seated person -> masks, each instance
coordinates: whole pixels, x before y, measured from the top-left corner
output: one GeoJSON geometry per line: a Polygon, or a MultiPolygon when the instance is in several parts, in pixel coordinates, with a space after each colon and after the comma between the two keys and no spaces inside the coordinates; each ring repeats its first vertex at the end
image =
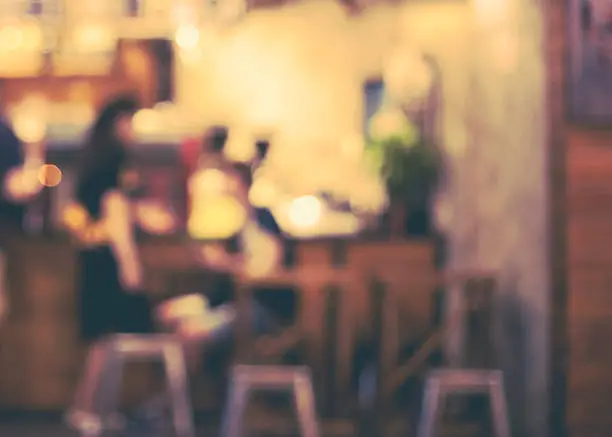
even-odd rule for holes
{"type": "MultiPolygon", "coordinates": [[[[221,151],[224,140],[218,129],[213,137],[212,146],[205,147],[205,156],[199,157],[200,165],[191,176],[190,187],[190,210],[188,228],[194,239],[193,247],[196,257],[200,260],[206,276],[203,300],[194,294],[176,297],[159,305],[158,314],[164,325],[170,327],[182,337],[194,356],[206,351],[207,364],[215,366],[217,371],[224,371],[233,345],[233,338],[236,316],[233,300],[233,275],[259,276],[268,274],[280,265],[282,253],[280,231],[272,216],[252,208],[248,201],[248,190],[250,186],[250,170],[247,166],[232,165],[223,158],[221,151]]],[[[255,299],[252,308],[254,330],[259,333],[272,332],[278,327],[278,320],[270,309],[255,299]]],[[[139,416],[149,423],[155,423],[155,418],[164,408],[166,401],[163,395],[149,402],[141,408],[139,416]]]]}

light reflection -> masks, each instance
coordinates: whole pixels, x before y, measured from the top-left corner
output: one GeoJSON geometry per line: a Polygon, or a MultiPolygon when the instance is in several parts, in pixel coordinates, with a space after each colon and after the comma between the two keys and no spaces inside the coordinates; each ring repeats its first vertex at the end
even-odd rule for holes
{"type": "Polygon", "coordinates": [[[63,176],[61,171],[56,165],[50,164],[45,164],[40,167],[38,173],[38,179],[41,185],[48,187],[54,187],[58,186],[61,182],[63,176]]]}
{"type": "Polygon", "coordinates": [[[181,24],[178,28],[175,35],[175,41],[178,47],[184,50],[191,50],[195,49],[198,45],[200,39],[200,35],[199,31],[195,25],[191,24],[181,24]]]}
{"type": "Polygon", "coordinates": [[[314,226],[320,221],[322,213],[322,207],[321,202],[316,196],[303,196],[293,200],[289,209],[289,218],[294,225],[300,228],[306,228],[314,226]]]}

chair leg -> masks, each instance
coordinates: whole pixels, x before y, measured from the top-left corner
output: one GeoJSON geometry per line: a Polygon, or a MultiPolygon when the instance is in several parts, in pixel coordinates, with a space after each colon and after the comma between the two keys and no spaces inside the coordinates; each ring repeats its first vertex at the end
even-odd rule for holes
{"type": "Polygon", "coordinates": [[[74,399],[74,403],[66,414],[65,419],[68,425],[86,435],[94,437],[99,435],[102,431],[103,424],[101,419],[98,415],[96,402],[97,392],[100,387],[107,358],[107,343],[100,341],[91,346],[88,352],[83,373],[77,387],[74,399]]]}
{"type": "Polygon", "coordinates": [[[180,344],[173,344],[165,347],[164,352],[164,358],[166,375],[173,411],[173,423],[177,437],[195,437],[195,429],[193,421],[191,404],[189,396],[189,389],[187,381],[186,366],[183,350],[180,344]]]}
{"type": "Polygon", "coordinates": [[[237,378],[233,377],[228,391],[221,432],[220,437],[241,437],[245,413],[249,395],[249,388],[237,378]]]}
{"type": "Polygon", "coordinates": [[[311,377],[304,375],[297,375],[294,380],[293,387],[296,409],[302,437],[319,437],[319,430],[314,392],[311,377]]]}
{"type": "Polygon", "coordinates": [[[94,399],[101,380],[101,375],[105,366],[107,354],[107,347],[105,342],[96,342],[89,350],[87,356],[84,371],[78,384],[72,409],[74,411],[79,411],[93,413],[96,407],[94,399]]]}
{"type": "Polygon", "coordinates": [[[441,383],[439,379],[435,378],[431,378],[427,380],[425,389],[424,398],[418,429],[418,437],[434,437],[437,423],[441,415],[445,399],[445,395],[441,389],[441,383]]]}
{"type": "Polygon", "coordinates": [[[101,379],[102,383],[98,388],[95,403],[95,410],[102,422],[103,428],[110,429],[118,429],[122,428],[124,424],[121,416],[118,412],[123,375],[124,359],[120,354],[113,350],[107,352],[106,358],[104,361],[104,366],[101,370],[101,379]]]}
{"type": "Polygon", "coordinates": [[[510,437],[509,423],[507,413],[507,406],[503,381],[501,374],[496,380],[491,382],[489,386],[489,392],[491,404],[491,408],[493,423],[495,437],[510,437]]]}

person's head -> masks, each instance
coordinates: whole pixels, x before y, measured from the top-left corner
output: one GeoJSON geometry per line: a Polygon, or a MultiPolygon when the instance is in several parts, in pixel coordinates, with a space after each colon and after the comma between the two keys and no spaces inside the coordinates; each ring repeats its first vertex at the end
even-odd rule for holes
{"type": "Polygon", "coordinates": [[[124,164],[127,156],[126,149],[134,140],[132,121],[133,115],[139,109],[138,101],[133,96],[125,95],[114,99],[103,107],[92,127],[83,151],[83,160],[81,171],[85,174],[92,174],[102,172],[118,177],[119,171],[124,164]]]}
{"type": "Polygon", "coordinates": [[[226,142],[228,137],[228,128],[221,126],[215,126],[208,129],[204,134],[203,138],[202,151],[205,153],[209,153],[218,154],[222,153],[226,142]]]}
{"type": "Polygon", "coordinates": [[[120,145],[125,146],[133,142],[134,136],[132,123],[133,115],[139,109],[138,101],[133,97],[129,95],[125,95],[114,99],[105,105],[100,112],[92,128],[90,142],[107,141],[111,139],[120,143],[120,145]]]}

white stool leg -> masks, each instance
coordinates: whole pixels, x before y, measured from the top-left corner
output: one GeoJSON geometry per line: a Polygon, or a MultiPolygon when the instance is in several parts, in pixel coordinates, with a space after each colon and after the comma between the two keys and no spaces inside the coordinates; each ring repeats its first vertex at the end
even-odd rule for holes
{"type": "Polygon", "coordinates": [[[298,418],[302,437],[319,437],[319,430],[314,392],[311,378],[309,373],[296,375],[293,385],[294,396],[295,398],[296,411],[298,418]]]}
{"type": "Polygon", "coordinates": [[[117,351],[109,347],[106,354],[105,365],[101,372],[101,383],[98,388],[98,393],[95,400],[96,411],[102,421],[104,428],[111,429],[118,429],[124,426],[122,418],[118,411],[123,376],[124,364],[124,357],[117,351]]]}
{"type": "Polygon", "coordinates": [[[507,413],[507,406],[503,381],[501,373],[489,384],[489,392],[495,437],[510,437],[509,423],[507,413]]]}
{"type": "Polygon", "coordinates": [[[441,415],[445,399],[445,395],[441,388],[441,381],[437,378],[428,378],[426,384],[424,395],[424,399],[422,407],[421,416],[418,427],[418,437],[434,437],[437,423],[441,415]]]}
{"type": "Polygon", "coordinates": [[[107,345],[105,341],[100,341],[93,344],[88,351],[84,369],[80,380],[77,386],[73,405],[66,414],[65,419],[68,425],[75,429],[80,431],[82,435],[97,436],[102,432],[102,419],[98,416],[96,403],[97,391],[101,384],[102,380],[102,376],[105,366],[107,358],[107,345]]]}
{"type": "Polygon", "coordinates": [[[186,364],[182,347],[179,343],[166,345],[164,348],[164,358],[167,381],[172,404],[173,414],[173,423],[177,437],[195,437],[195,428],[193,423],[191,403],[189,396],[189,388],[187,383],[186,364]]]}
{"type": "Polygon", "coordinates": [[[242,379],[233,375],[227,396],[221,433],[221,437],[241,437],[243,426],[244,418],[250,390],[242,379]]]}
{"type": "Polygon", "coordinates": [[[102,342],[98,342],[91,346],[87,354],[84,371],[78,384],[72,409],[74,411],[94,412],[95,408],[94,401],[96,392],[100,384],[102,372],[105,366],[106,354],[106,343],[102,342]]]}

